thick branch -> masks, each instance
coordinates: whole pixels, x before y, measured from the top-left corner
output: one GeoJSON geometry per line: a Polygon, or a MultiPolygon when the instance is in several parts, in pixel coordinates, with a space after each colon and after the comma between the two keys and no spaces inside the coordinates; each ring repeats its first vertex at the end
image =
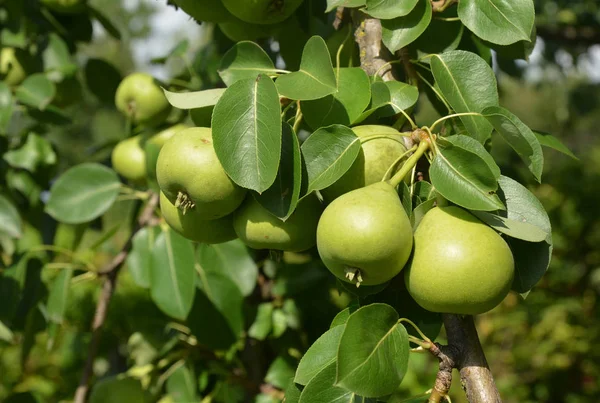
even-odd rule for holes
{"type": "Polygon", "coordinates": [[[393,73],[392,67],[388,62],[392,59],[392,55],[383,45],[381,40],[382,36],[382,29],[380,21],[377,19],[368,17],[367,15],[359,11],[355,11],[353,20],[355,27],[355,40],[359,47],[361,67],[369,76],[380,75],[384,81],[390,81],[395,80],[393,73]]]}
{"type": "Polygon", "coordinates": [[[448,345],[457,353],[455,357],[455,366],[460,372],[462,386],[470,403],[501,403],[501,399],[496,387],[490,370],[480,343],[472,316],[462,316],[451,314],[444,314],[444,325],[448,338],[448,345]]]}
{"type": "Polygon", "coordinates": [[[145,226],[152,220],[154,211],[158,203],[158,195],[153,193],[145,208],[139,217],[137,222],[130,236],[122,249],[105,268],[98,273],[106,276],[101,293],[98,300],[92,327],[92,336],[84,369],[81,377],[80,382],[75,394],[74,403],[84,403],[89,389],[89,382],[93,372],[93,364],[98,351],[101,335],[101,331],[107,315],[108,307],[114,291],[118,273],[122,265],[125,261],[132,246],[132,239],[139,229],[145,226]]]}

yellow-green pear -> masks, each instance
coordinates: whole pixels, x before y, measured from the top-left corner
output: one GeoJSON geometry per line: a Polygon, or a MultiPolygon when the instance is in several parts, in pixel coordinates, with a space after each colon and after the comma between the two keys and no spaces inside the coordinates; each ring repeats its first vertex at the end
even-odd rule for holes
{"type": "Polygon", "coordinates": [[[196,242],[211,244],[225,242],[236,238],[232,222],[232,216],[230,215],[214,220],[206,220],[198,214],[196,210],[188,210],[184,216],[182,211],[173,205],[165,195],[161,191],[160,196],[160,206],[162,215],[169,226],[174,230],[186,238],[196,242]]]}
{"type": "Polygon", "coordinates": [[[409,257],[413,242],[411,224],[394,187],[386,182],[379,182],[368,186],[348,192],[334,200],[324,211],[317,228],[317,247],[323,262],[330,271],[341,280],[359,285],[377,285],[387,282],[399,273],[405,265],[409,257]]]}
{"type": "Polygon", "coordinates": [[[233,225],[237,236],[248,246],[255,249],[267,249],[297,252],[311,248],[316,242],[316,229],[322,210],[322,206],[316,195],[311,194],[300,201],[296,209],[285,222],[273,215],[252,197],[248,197],[244,204],[234,213],[233,225]]]}
{"type": "Polygon", "coordinates": [[[497,232],[460,207],[450,206],[434,208],[426,213],[415,232],[414,239],[414,252],[405,274],[405,283],[410,294],[419,305],[428,310],[436,312],[473,315],[483,313],[495,307],[506,297],[511,287],[514,274],[514,260],[509,246],[497,232]]]}

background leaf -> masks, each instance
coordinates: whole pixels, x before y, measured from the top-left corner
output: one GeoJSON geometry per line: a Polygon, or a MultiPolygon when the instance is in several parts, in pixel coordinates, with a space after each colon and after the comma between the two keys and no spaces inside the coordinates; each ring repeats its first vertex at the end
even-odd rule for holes
{"type": "Polygon", "coordinates": [[[197,385],[196,379],[193,371],[186,365],[181,365],[168,377],[166,384],[166,388],[168,395],[172,398],[174,402],[183,403],[197,401],[196,391],[197,385]]]}
{"type": "Polygon", "coordinates": [[[0,195],[0,233],[7,235],[10,237],[15,238],[20,237],[22,233],[22,222],[21,218],[17,209],[11,201],[4,196],[0,195]]]}
{"type": "Polygon", "coordinates": [[[132,248],[127,257],[126,265],[135,283],[139,286],[145,288],[150,288],[150,278],[151,254],[155,244],[156,239],[160,232],[160,228],[157,226],[141,228],[133,237],[132,242],[132,248]]]}
{"type": "Polygon", "coordinates": [[[191,242],[169,228],[161,232],[157,237],[152,251],[150,269],[150,292],[152,299],[161,310],[168,315],[181,320],[186,319],[193,303],[196,288],[195,283],[194,252],[191,242]]]}
{"type": "Polygon", "coordinates": [[[232,180],[241,186],[261,193],[272,185],[277,175],[280,156],[282,130],[281,125],[279,96],[272,80],[266,76],[262,75],[255,79],[246,79],[238,81],[228,88],[214,108],[212,120],[212,129],[215,151],[223,167],[232,180]]]}
{"type": "Polygon", "coordinates": [[[43,110],[47,107],[54,97],[56,93],[55,85],[43,74],[34,74],[27,77],[20,86],[16,89],[15,93],[16,99],[24,104],[38,109],[43,110]]]}
{"type": "Polygon", "coordinates": [[[84,163],[71,168],[58,178],[51,188],[50,195],[46,207],[46,212],[59,221],[72,224],[76,224],[91,221],[106,212],[117,198],[121,184],[117,175],[114,171],[102,165],[95,163],[84,163]]]}
{"type": "Polygon", "coordinates": [[[358,138],[351,129],[340,125],[332,125],[315,131],[302,145],[301,149],[306,165],[306,170],[308,178],[308,188],[305,194],[308,194],[314,190],[319,190],[331,185],[343,175],[350,167],[358,155],[360,148],[360,142],[358,138]]]}

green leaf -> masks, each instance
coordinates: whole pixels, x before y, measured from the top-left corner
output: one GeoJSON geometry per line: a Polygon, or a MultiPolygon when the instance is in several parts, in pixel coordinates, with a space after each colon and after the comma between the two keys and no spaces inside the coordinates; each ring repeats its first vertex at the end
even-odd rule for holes
{"type": "Polygon", "coordinates": [[[43,110],[50,104],[56,93],[55,85],[44,75],[39,73],[28,76],[16,90],[15,93],[17,100],[24,104],[38,109],[43,110]]]}
{"type": "MultiPolygon", "coordinates": [[[[447,52],[457,49],[461,41],[464,30],[464,25],[459,21],[454,21],[442,20],[442,18],[453,18],[456,17],[455,9],[450,8],[443,13],[436,13],[436,17],[442,17],[440,18],[433,18],[427,28],[413,44],[419,51],[430,54],[447,52]]],[[[427,58],[422,60],[426,62],[427,58]]]]}
{"type": "Polygon", "coordinates": [[[188,240],[170,229],[167,229],[158,234],[151,254],[150,275],[150,295],[155,304],[166,314],[177,319],[185,320],[189,313],[194,299],[194,294],[196,289],[195,282],[194,253],[192,243],[188,240]]]}
{"type": "MultiPolygon", "coordinates": [[[[215,350],[225,350],[229,348],[237,341],[238,337],[234,332],[225,317],[203,291],[197,291],[191,311],[188,317],[187,322],[192,334],[197,338],[199,344],[215,350]]],[[[233,286],[234,292],[238,295],[242,298],[236,286],[229,279],[229,284],[233,286]]]]}
{"type": "Polygon", "coordinates": [[[417,5],[413,8],[411,12],[407,15],[389,20],[382,20],[382,40],[385,46],[393,53],[413,42],[427,29],[432,17],[432,9],[430,1],[426,0],[419,0],[417,5]]]}
{"type": "Polygon", "coordinates": [[[301,385],[307,385],[317,374],[330,365],[336,362],[337,353],[341,338],[346,325],[340,325],[332,328],[319,337],[306,352],[301,359],[295,374],[294,382],[301,385]]]}
{"type": "Polygon", "coordinates": [[[193,109],[216,105],[220,98],[222,97],[226,90],[226,89],[220,88],[206,90],[193,92],[181,92],[179,93],[173,92],[163,89],[165,95],[170,104],[175,107],[181,109],[193,109]]]}
{"type": "Polygon", "coordinates": [[[372,304],[360,308],[349,317],[340,341],[337,357],[337,370],[336,385],[344,387],[362,396],[369,397],[378,397],[388,395],[395,391],[406,373],[408,366],[409,345],[407,331],[398,321],[398,314],[391,306],[384,304],[372,304]],[[375,379],[372,374],[378,374],[375,379]]]}
{"type": "Polygon", "coordinates": [[[284,401],[287,403],[298,403],[300,398],[301,392],[301,386],[296,384],[292,381],[290,381],[285,389],[285,394],[284,401]]]}
{"type": "Polygon", "coordinates": [[[1,321],[0,322],[0,340],[2,340],[9,343],[12,343],[14,339],[14,335],[12,331],[1,321]]]}
{"type": "Polygon", "coordinates": [[[158,226],[141,228],[133,237],[132,242],[132,248],[126,259],[126,265],[135,283],[142,288],[149,288],[151,283],[150,280],[150,276],[151,254],[155,244],[156,239],[160,232],[160,228],[158,226]]]}
{"type": "Polygon", "coordinates": [[[414,183],[412,191],[413,199],[413,205],[417,205],[421,203],[435,198],[437,194],[434,187],[427,181],[422,180],[414,183]]]}
{"type": "Polygon", "coordinates": [[[54,81],[62,81],[67,76],[71,76],[77,71],[78,67],[73,61],[67,45],[60,36],[55,33],[51,33],[48,37],[48,44],[43,53],[43,58],[44,68],[47,73],[48,78],[54,81]]]}
{"type": "Polygon", "coordinates": [[[513,254],[515,265],[515,275],[512,286],[512,290],[522,294],[529,292],[545,274],[550,264],[553,247],[552,240],[533,243],[513,238],[507,238],[506,240],[513,254]]]}
{"type": "Polygon", "coordinates": [[[336,385],[334,385],[336,380],[336,364],[332,363],[321,371],[315,376],[311,380],[304,388],[300,396],[299,403],[352,403],[359,402],[356,395],[352,392],[336,385]]]}
{"type": "Polygon", "coordinates": [[[13,100],[12,93],[10,89],[6,83],[0,81],[0,134],[6,134],[13,112],[14,105],[13,100]]]}
{"type": "Polygon", "coordinates": [[[330,55],[325,42],[320,36],[313,36],[307,42],[303,51],[299,71],[287,74],[279,77],[276,82],[278,91],[280,95],[294,100],[311,100],[321,98],[334,93],[337,89],[336,79],[333,68],[330,55]]]}
{"type": "Polygon", "coordinates": [[[11,201],[4,196],[0,195],[0,234],[5,234],[12,238],[17,238],[21,237],[22,231],[22,222],[21,218],[17,209],[11,201]]]}
{"type": "Polygon", "coordinates": [[[349,306],[341,311],[335,316],[330,325],[330,329],[331,329],[338,326],[345,325],[350,315],[355,309],[351,310],[349,306]]]}
{"type": "Polygon", "coordinates": [[[229,86],[238,81],[244,79],[256,79],[260,74],[269,75],[273,75],[277,73],[273,62],[269,56],[260,46],[253,42],[247,41],[242,41],[236,43],[231,49],[227,51],[223,57],[219,66],[218,73],[225,84],[229,86]]]}
{"type": "Polygon", "coordinates": [[[197,251],[197,261],[206,273],[219,273],[227,276],[236,284],[243,296],[249,296],[256,286],[256,282],[258,275],[258,270],[257,266],[245,245],[238,239],[218,244],[199,244],[197,251]]]}
{"type": "Polygon", "coordinates": [[[36,134],[32,133],[27,136],[27,140],[20,148],[6,152],[3,157],[6,162],[13,167],[24,169],[32,173],[36,171],[38,167],[54,165],[57,160],[56,155],[49,141],[36,134]]]}
{"type": "Polygon", "coordinates": [[[326,12],[328,12],[338,7],[343,7],[350,8],[363,6],[366,4],[366,0],[327,0],[327,5],[326,12]]]}
{"type": "Polygon", "coordinates": [[[308,178],[308,188],[306,194],[328,187],[336,181],[350,168],[360,151],[360,143],[359,139],[352,130],[344,126],[338,125],[332,125],[327,127],[321,128],[311,134],[307,140],[302,144],[301,151],[306,164],[306,170],[308,178]]]}
{"type": "Polygon", "coordinates": [[[418,204],[413,210],[410,215],[410,220],[413,231],[417,228],[425,214],[430,210],[436,205],[436,199],[431,199],[418,204]]]}
{"type": "Polygon", "coordinates": [[[99,59],[89,59],[84,70],[86,86],[100,101],[106,104],[114,105],[116,91],[122,79],[121,74],[115,66],[105,60],[99,59]]]}
{"type": "Polygon", "coordinates": [[[406,0],[402,1],[392,0],[367,0],[365,8],[361,10],[372,17],[385,20],[386,19],[392,19],[408,15],[415,7],[419,0],[406,0]]]}
{"type": "Polygon", "coordinates": [[[415,105],[418,99],[419,93],[417,87],[398,81],[383,82],[379,81],[372,84],[371,90],[372,94],[371,104],[368,110],[364,112],[358,120],[361,121],[377,110],[378,116],[382,117],[393,116],[401,111],[405,111],[415,105]]]}
{"type": "Polygon", "coordinates": [[[180,365],[168,378],[166,384],[166,390],[168,394],[172,399],[173,402],[180,403],[194,402],[198,400],[196,394],[197,385],[193,370],[184,365],[180,365]]]}
{"type": "Polygon", "coordinates": [[[505,203],[506,207],[506,211],[493,212],[472,212],[479,218],[498,231],[511,237],[531,242],[539,242],[547,240],[551,244],[551,227],[549,218],[542,205],[536,197],[525,187],[512,179],[502,175],[499,180],[499,185],[500,189],[498,193],[505,203]]]}
{"type": "Polygon", "coordinates": [[[538,182],[540,182],[543,169],[543,153],[539,142],[533,132],[516,116],[507,110],[500,107],[497,106],[485,108],[482,112],[498,132],[517,153],[526,164],[538,182]]]}
{"type": "Polygon", "coordinates": [[[91,14],[102,26],[114,39],[119,40],[121,39],[121,35],[117,27],[101,12],[99,10],[88,5],[87,7],[91,14]]]}
{"type": "Polygon", "coordinates": [[[282,142],[280,163],[276,178],[273,184],[261,194],[255,194],[254,197],[261,205],[278,218],[285,220],[293,213],[298,203],[301,189],[302,169],[302,164],[300,148],[298,139],[291,126],[283,121],[282,126],[282,142]]]}
{"type": "MultiPolygon", "coordinates": [[[[201,293],[205,295],[225,320],[231,332],[236,338],[240,336],[243,329],[244,321],[242,313],[244,301],[243,296],[238,287],[229,277],[221,273],[204,271],[202,267],[197,267],[199,278],[198,286],[201,293]]],[[[212,324],[210,321],[206,325],[209,330],[212,324]]]]}
{"type": "MultiPolygon", "coordinates": [[[[476,54],[460,50],[456,50],[433,56],[431,60],[431,69],[439,90],[455,112],[460,113],[474,112],[479,113],[485,108],[491,106],[497,106],[499,102],[496,78],[493,71],[487,63],[476,54]]],[[[493,127],[484,117],[474,116],[461,116],[460,119],[473,137],[483,144],[489,137],[493,127]]]]}
{"type": "Polygon", "coordinates": [[[572,158],[579,161],[579,158],[573,154],[571,150],[566,146],[560,142],[557,138],[548,133],[543,132],[539,131],[533,130],[533,132],[536,137],[541,145],[555,150],[572,158]]]}
{"type": "Polygon", "coordinates": [[[215,151],[223,167],[232,180],[241,186],[261,193],[272,185],[277,175],[279,163],[281,147],[282,128],[280,114],[281,110],[278,93],[274,83],[269,77],[262,75],[255,79],[246,79],[238,81],[229,87],[215,106],[212,119],[212,129],[215,151]]]}
{"type": "Polygon", "coordinates": [[[301,102],[301,109],[305,120],[311,128],[316,129],[333,124],[338,124],[349,125],[355,122],[360,116],[363,111],[369,104],[371,96],[371,87],[369,78],[362,68],[340,68],[337,75],[338,88],[335,93],[319,99],[301,102]]]}
{"type": "Polygon", "coordinates": [[[458,15],[464,25],[481,38],[490,42],[502,45],[508,45],[521,40],[528,41],[534,25],[535,12],[533,0],[506,1],[504,0],[461,0],[458,5],[458,15]]]}
{"type": "Polygon", "coordinates": [[[278,338],[282,336],[287,329],[287,319],[285,313],[280,309],[274,309],[272,315],[272,323],[273,327],[272,329],[273,337],[278,338]]]}
{"type": "Polygon", "coordinates": [[[108,210],[117,198],[121,184],[117,175],[114,171],[102,165],[95,163],[84,163],[71,168],[58,178],[51,188],[50,195],[45,211],[58,221],[73,224],[88,222],[98,217],[108,210]]]}
{"type": "Polygon", "coordinates": [[[264,340],[268,336],[272,329],[272,324],[273,304],[269,302],[258,304],[256,317],[253,323],[248,331],[248,335],[253,338],[259,340],[264,340]]]}
{"type": "Polygon", "coordinates": [[[438,142],[438,151],[430,168],[431,183],[441,195],[452,202],[468,209],[489,211],[494,210],[504,210],[504,206],[496,194],[498,187],[497,179],[500,175],[500,171],[489,154],[482,145],[475,141],[471,142],[462,142],[458,136],[453,136],[438,142]]]}
{"type": "Polygon", "coordinates": [[[278,388],[284,388],[287,384],[294,376],[294,369],[296,365],[293,361],[290,356],[279,355],[271,364],[268,369],[267,373],[265,376],[265,382],[278,388]]]}
{"type": "Polygon", "coordinates": [[[61,269],[51,285],[49,292],[48,301],[46,307],[48,320],[57,324],[62,324],[63,321],[68,299],[70,282],[73,276],[73,270],[69,269],[61,269]]]}

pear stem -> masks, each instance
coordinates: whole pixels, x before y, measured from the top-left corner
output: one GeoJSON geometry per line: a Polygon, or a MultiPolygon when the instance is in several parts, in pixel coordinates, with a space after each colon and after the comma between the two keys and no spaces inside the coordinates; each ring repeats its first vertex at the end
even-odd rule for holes
{"type": "Polygon", "coordinates": [[[397,187],[404,178],[412,169],[418,161],[430,147],[430,143],[424,138],[419,144],[415,153],[410,156],[403,165],[401,169],[387,182],[394,187],[397,187]]]}

